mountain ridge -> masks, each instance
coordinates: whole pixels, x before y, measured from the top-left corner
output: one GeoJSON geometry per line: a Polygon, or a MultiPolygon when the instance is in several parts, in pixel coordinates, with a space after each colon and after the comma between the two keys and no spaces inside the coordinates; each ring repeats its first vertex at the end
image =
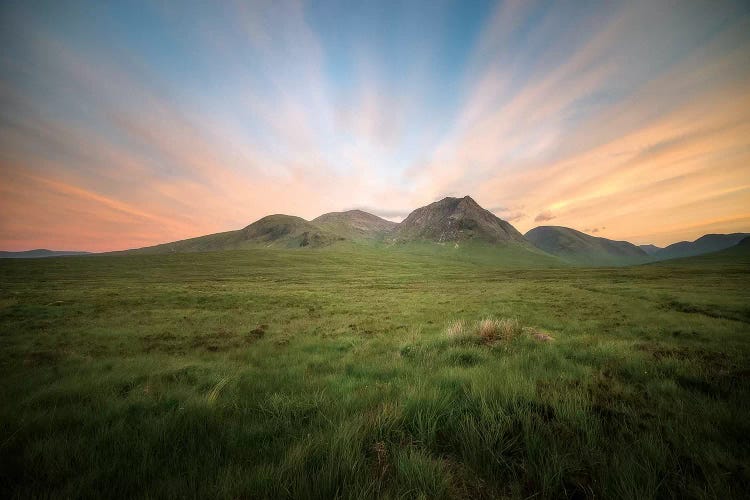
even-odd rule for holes
{"type": "Polygon", "coordinates": [[[288,248],[320,248],[347,245],[363,246],[375,248],[389,248],[400,251],[422,253],[438,253],[447,257],[497,263],[551,266],[566,266],[565,262],[536,248],[513,226],[480,206],[469,195],[462,198],[447,197],[415,210],[401,223],[395,223],[361,210],[350,210],[323,214],[309,221],[299,217],[281,214],[266,216],[241,229],[208,235],[147,247],[111,253],[150,254],[229,250],[259,247],[288,248]]]}
{"type": "Polygon", "coordinates": [[[742,240],[750,235],[750,233],[736,233],[722,234],[710,233],[700,237],[693,241],[681,241],[667,246],[654,254],[654,257],[659,260],[663,260],[695,256],[706,254],[726,249],[736,245],[742,240]]]}
{"type": "Polygon", "coordinates": [[[536,247],[573,263],[595,265],[620,265],[646,262],[648,258],[647,252],[632,243],[625,241],[611,240],[606,238],[593,236],[574,229],[562,226],[538,226],[528,231],[524,236],[536,246],[536,247]]]}
{"type": "Polygon", "coordinates": [[[734,233],[727,235],[706,234],[693,242],[681,242],[662,248],[651,245],[635,245],[626,241],[611,240],[561,226],[537,226],[523,235],[511,224],[482,207],[470,196],[459,197],[446,197],[413,210],[402,222],[396,223],[359,209],[325,213],[309,221],[300,217],[282,214],[267,215],[240,229],[190,238],[146,247],[105,253],[116,254],[149,254],[232,250],[259,247],[286,248],[322,248],[346,244],[409,248],[422,252],[434,244],[444,249],[450,247],[456,250],[450,254],[460,259],[462,252],[479,252],[486,256],[501,251],[511,254],[550,260],[568,264],[601,265],[628,265],[701,254],[723,249],[736,243],[750,233],[734,233]]]}

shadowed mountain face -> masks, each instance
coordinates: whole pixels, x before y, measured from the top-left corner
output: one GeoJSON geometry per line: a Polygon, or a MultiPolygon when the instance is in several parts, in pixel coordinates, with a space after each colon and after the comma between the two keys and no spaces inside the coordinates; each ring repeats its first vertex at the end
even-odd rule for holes
{"type": "Polygon", "coordinates": [[[657,252],[663,249],[661,248],[651,244],[648,244],[644,245],[639,245],[637,246],[649,255],[652,255],[657,252]]]}
{"type": "Polygon", "coordinates": [[[470,197],[456,198],[449,197],[415,210],[402,222],[398,225],[391,235],[394,241],[411,241],[426,240],[438,242],[457,242],[471,240],[476,240],[491,243],[516,243],[528,245],[522,234],[511,225],[480,206],[470,197]]]}
{"type": "Polygon", "coordinates": [[[56,251],[45,249],[36,249],[32,250],[16,252],[0,251],[0,258],[41,258],[65,256],[87,255],[91,253],[87,252],[77,251],[56,251]]]}
{"type": "Polygon", "coordinates": [[[619,265],[646,262],[648,255],[644,250],[633,244],[625,241],[615,241],[604,238],[591,236],[573,229],[559,226],[540,226],[527,232],[525,237],[540,249],[569,261],[581,264],[598,265],[619,265]]]}
{"type": "Polygon", "coordinates": [[[396,227],[397,223],[386,220],[369,213],[359,210],[351,210],[343,212],[335,212],[324,214],[314,219],[312,223],[323,229],[331,232],[345,238],[354,240],[377,239],[381,238],[387,233],[396,227]]]}
{"type": "Polygon", "coordinates": [[[685,241],[676,243],[668,246],[654,254],[654,257],[661,260],[695,256],[718,251],[729,248],[736,245],[745,238],[750,236],[750,233],[733,233],[731,234],[711,234],[705,235],[692,242],[685,241]]]}

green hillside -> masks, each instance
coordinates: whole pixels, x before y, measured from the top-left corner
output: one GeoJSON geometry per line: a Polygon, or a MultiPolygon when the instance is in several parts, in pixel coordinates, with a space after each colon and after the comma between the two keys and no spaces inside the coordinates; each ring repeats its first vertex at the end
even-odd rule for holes
{"type": "Polygon", "coordinates": [[[429,241],[392,242],[376,245],[375,249],[383,253],[391,253],[399,255],[403,255],[407,258],[432,257],[454,261],[471,263],[509,268],[562,268],[571,266],[568,262],[537,249],[530,245],[520,245],[513,242],[492,244],[487,242],[470,240],[461,242],[437,243],[429,241]]]}
{"type": "Polygon", "coordinates": [[[397,224],[360,210],[352,210],[344,212],[333,212],[322,215],[312,220],[312,223],[325,230],[352,241],[382,240],[387,233],[395,228],[397,224]]]}
{"type": "Polygon", "coordinates": [[[144,248],[125,251],[128,253],[141,253],[148,254],[198,252],[242,249],[258,247],[291,248],[300,248],[304,247],[315,248],[329,245],[343,241],[343,237],[318,226],[301,218],[287,215],[269,215],[240,230],[231,231],[203,236],[144,248]]]}
{"type": "Polygon", "coordinates": [[[538,248],[572,263],[590,266],[618,266],[642,263],[648,261],[648,255],[644,250],[629,242],[611,240],[604,238],[591,236],[567,227],[555,226],[539,226],[526,233],[525,237],[538,248]]]}

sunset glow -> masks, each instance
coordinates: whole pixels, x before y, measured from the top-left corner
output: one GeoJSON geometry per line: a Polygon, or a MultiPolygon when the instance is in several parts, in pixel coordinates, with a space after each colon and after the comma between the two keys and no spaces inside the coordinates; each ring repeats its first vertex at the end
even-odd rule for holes
{"type": "Polygon", "coordinates": [[[104,251],[138,247],[239,228],[267,214],[284,213],[311,219],[325,212],[359,208],[398,222],[415,208],[445,196],[467,194],[523,232],[542,224],[562,225],[607,238],[662,245],[715,232],[750,231],[750,9],[744,1],[507,2],[317,2],[239,1],[227,2],[4,2],[0,14],[3,55],[0,59],[0,250],[23,250],[33,248],[104,251]]]}

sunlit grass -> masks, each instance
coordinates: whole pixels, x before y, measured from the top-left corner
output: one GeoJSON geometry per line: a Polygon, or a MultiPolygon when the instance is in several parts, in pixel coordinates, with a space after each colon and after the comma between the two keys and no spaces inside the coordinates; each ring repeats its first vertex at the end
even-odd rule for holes
{"type": "Polygon", "coordinates": [[[371,498],[624,497],[631,498],[676,497],[741,498],[748,489],[750,387],[747,381],[750,323],[748,270],[736,267],[513,270],[431,256],[396,253],[242,251],[210,254],[72,259],[0,263],[0,460],[2,497],[98,497],[371,498]],[[553,343],[534,337],[541,331],[555,339],[553,343]]]}

